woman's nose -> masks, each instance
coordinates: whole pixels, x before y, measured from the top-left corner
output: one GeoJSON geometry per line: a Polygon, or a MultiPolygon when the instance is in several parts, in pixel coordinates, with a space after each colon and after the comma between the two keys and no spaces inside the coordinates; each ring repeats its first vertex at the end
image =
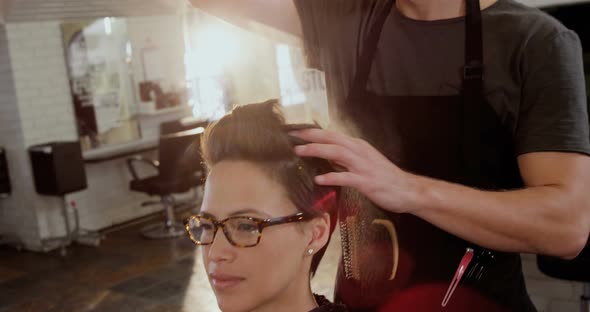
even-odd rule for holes
{"type": "Polygon", "coordinates": [[[213,241],[209,247],[208,254],[209,259],[213,261],[232,261],[235,257],[235,247],[231,245],[222,229],[220,229],[216,235],[213,241]]]}

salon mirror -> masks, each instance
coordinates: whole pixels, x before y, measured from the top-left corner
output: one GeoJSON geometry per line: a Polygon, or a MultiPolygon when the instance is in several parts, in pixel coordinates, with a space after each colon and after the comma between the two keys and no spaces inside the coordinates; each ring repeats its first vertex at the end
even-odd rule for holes
{"type": "Polygon", "coordinates": [[[125,19],[108,17],[94,20],[62,23],[62,29],[64,48],[72,98],[78,131],[85,149],[94,148],[105,145],[121,143],[141,138],[138,122],[132,117],[137,110],[134,97],[133,86],[133,78],[130,65],[133,55],[132,47],[128,37],[127,24],[125,19]]]}
{"type": "Polygon", "coordinates": [[[154,128],[150,123],[160,115],[173,114],[172,118],[189,114],[185,79],[184,50],[182,20],[176,15],[169,16],[144,16],[119,18],[111,17],[80,21],[67,21],[61,23],[65,57],[78,133],[84,150],[101,148],[137,140],[153,135],[148,128],[154,128]]]}

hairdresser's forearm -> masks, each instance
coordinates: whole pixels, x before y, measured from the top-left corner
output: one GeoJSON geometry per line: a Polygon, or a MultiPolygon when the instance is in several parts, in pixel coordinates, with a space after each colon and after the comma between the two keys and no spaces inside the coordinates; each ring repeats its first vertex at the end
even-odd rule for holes
{"type": "Polygon", "coordinates": [[[499,192],[482,191],[455,184],[419,177],[421,193],[417,198],[419,209],[414,211],[417,216],[457,236],[485,247],[502,251],[546,254],[564,258],[573,258],[581,251],[588,237],[589,225],[587,195],[576,192],[574,188],[559,185],[530,187],[522,190],[499,192]]]}

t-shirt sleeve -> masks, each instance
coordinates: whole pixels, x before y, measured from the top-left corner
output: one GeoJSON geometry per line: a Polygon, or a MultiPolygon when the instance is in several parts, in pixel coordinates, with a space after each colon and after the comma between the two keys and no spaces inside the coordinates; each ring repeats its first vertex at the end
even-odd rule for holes
{"type": "Polygon", "coordinates": [[[517,155],[534,152],[554,151],[559,152],[576,152],[590,155],[590,141],[587,100],[586,95],[581,44],[579,38],[573,31],[560,30],[537,40],[531,39],[525,50],[521,64],[523,83],[522,96],[515,136],[515,147],[517,155]]]}

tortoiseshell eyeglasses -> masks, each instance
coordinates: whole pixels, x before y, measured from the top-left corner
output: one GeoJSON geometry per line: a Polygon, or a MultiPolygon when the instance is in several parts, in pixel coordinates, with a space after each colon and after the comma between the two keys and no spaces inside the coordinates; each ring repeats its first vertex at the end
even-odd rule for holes
{"type": "Polygon", "coordinates": [[[230,217],[220,221],[215,220],[215,218],[205,215],[192,216],[185,221],[185,226],[190,238],[195,244],[200,246],[212,244],[218,229],[221,227],[225,236],[232,246],[244,248],[253,247],[259,244],[262,234],[263,229],[267,227],[282,224],[306,221],[312,219],[309,215],[302,213],[298,213],[293,215],[268,219],[264,219],[242,216],[238,216],[230,217]]]}

